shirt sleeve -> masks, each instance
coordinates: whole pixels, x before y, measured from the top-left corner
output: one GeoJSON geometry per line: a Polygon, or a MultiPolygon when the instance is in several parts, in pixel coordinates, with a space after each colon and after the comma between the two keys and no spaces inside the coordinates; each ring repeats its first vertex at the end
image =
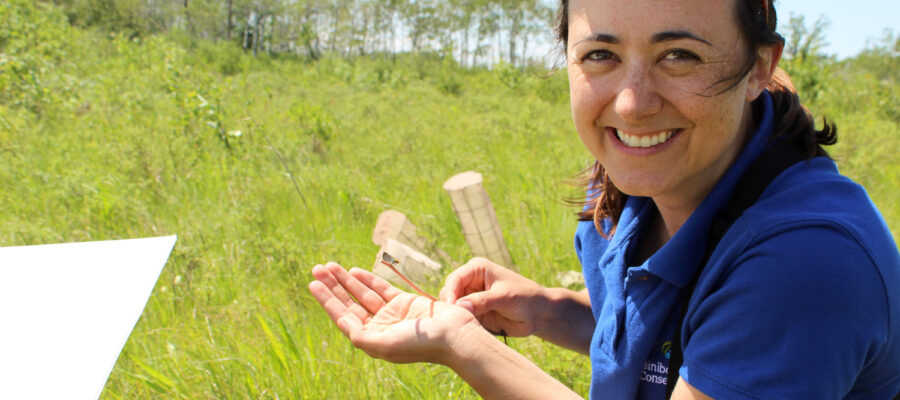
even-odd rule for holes
{"type": "Polygon", "coordinates": [[[695,290],[695,294],[702,294],[701,300],[690,306],[685,322],[684,363],[679,372],[682,378],[705,394],[714,398],[743,399],[828,399],[843,398],[852,391],[858,394],[877,393],[896,378],[896,370],[867,371],[879,367],[877,360],[885,345],[889,332],[887,293],[883,280],[870,257],[852,236],[838,227],[824,225],[785,229],[754,239],[740,254],[721,278],[695,290]]]}
{"type": "Polygon", "coordinates": [[[582,237],[585,235],[584,230],[583,223],[579,223],[576,230],[574,237],[574,245],[575,251],[580,263],[583,265],[584,261],[582,258],[582,237]]]}

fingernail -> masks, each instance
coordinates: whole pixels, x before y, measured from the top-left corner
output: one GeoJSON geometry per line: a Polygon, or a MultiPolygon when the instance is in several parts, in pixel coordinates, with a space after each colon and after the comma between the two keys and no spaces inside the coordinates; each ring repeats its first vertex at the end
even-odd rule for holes
{"type": "Polygon", "coordinates": [[[466,300],[457,300],[456,305],[466,309],[467,310],[472,313],[474,313],[474,309],[473,305],[470,301],[466,300]]]}
{"type": "Polygon", "coordinates": [[[348,325],[347,321],[343,318],[339,318],[341,319],[337,320],[337,324],[342,331],[347,331],[348,329],[348,325]]]}

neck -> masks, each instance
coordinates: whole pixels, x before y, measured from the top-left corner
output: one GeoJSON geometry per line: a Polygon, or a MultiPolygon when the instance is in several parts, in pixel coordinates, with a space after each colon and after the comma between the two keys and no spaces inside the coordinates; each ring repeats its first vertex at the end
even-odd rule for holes
{"type": "Polygon", "coordinates": [[[737,146],[733,147],[722,156],[726,160],[717,168],[709,168],[701,174],[694,177],[681,185],[678,191],[674,193],[666,193],[651,197],[660,213],[657,217],[662,221],[658,228],[663,230],[664,243],[674,236],[681,227],[699,206],[727,171],[734,163],[756,129],[752,109],[748,103],[741,125],[744,130],[741,134],[742,138],[737,146]]]}
{"type": "Polygon", "coordinates": [[[663,230],[661,233],[665,239],[663,243],[667,242],[670,238],[674,236],[680,228],[687,220],[696,208],[696,206],[666,207],[655,199],[654,198],[659,214],[657,217],[660,222],[656,228],[663,230]]]}

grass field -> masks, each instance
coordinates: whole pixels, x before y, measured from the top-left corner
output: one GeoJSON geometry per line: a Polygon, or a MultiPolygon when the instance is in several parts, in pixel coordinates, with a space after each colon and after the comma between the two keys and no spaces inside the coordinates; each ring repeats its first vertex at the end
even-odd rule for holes
{"type": "MultiPolygon", "coordinates": [[[[102,398],[311,398],[472,398],[475,394],[447,368],[421,364],[395,365],[370,359],[350,346],[306,291],[312,265],[332,260],[347,266],[370,267],[378,249],[370,240],[377,214],[389,208],[401,211],[459,264],[471,257],[441,183],[457,172],[481,171],[518,270],[542,284],[555,286],[557,273],[580,268],[572,248],[575,210],[561,201],[579,192],[565,182],[590,161],[571,126],[565,72],[522,71],[504,66],[492,70],[464,70],[434,55],[373,56],[350,60],[326,57],[317,61],[263,56],[254,58],[229,45],[198,42],[176,36],[135,39],[69,28],[48,10],[42,29],[54,29],[39,48],[19,51],[7,41],[8,61],[0,72],[0,202],[0,246],[128,238],[176,234],[180,237],[142,316],[107,383],[102,398]]],[[[888,111],[899,106],[881,81],[845,70],[829,70],[824,88],[810,104],[812,112],[829,114],[840,126],[843,140],[833,151],[843,172],[866,186],[897,238],[900,218],[897,196],[900,177],[898,118],[888,111]]],[[[590,373],[586,358],[533,339],[512,339],[509,344],[581,394],[587,393],[590,373]]]]}

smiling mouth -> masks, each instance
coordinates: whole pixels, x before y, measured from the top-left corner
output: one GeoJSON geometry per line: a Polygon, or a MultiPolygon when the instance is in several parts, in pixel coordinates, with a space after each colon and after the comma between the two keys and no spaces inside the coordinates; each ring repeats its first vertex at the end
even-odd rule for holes
{"type": "Polygon", "coordinates": [[[620,131],[619,129],[613,128],[616,136],[622,143],[631,148],[647,148],[662,144],[671,139],[673,135],[677,133],[679,129],[666,130],[652,135],[633,135],[620,131]]]}

